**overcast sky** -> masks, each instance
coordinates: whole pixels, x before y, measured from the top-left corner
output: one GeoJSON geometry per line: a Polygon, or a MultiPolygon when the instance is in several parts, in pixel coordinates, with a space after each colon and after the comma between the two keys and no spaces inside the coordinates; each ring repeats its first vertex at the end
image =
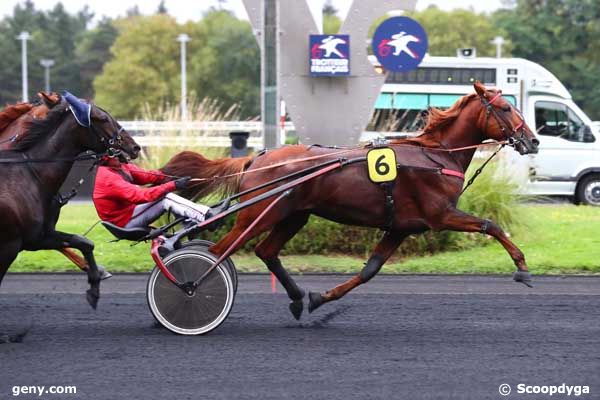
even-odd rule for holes
{"type": "MultiPolygon", "coordinates": [[[[133,6],[137,5],[142,13],[146,14],[153,13],[156,9],[161,0],[88,0],[84,2],[80,0],[61,0],[67,10],[74,12],[82,8],[84,4],[88,5],[98,18],[104,15],[115,17],[122,15],[133,6]]],[[[165,3],[169,13],[173,15],[181,22],[200,19],[203,12],[212,6],[218,6],[218,0],[197,0],[193,2],[188,0],[166,0],[165,3]]],[[[476,11],[492,12],[502,5],[502,0],[417,0],[417,9],[423,9],[432,4],[446,10],[457,8],[472,8],[476,11]]],[[[232,10],[240,18],[248,19],[241,0],[229,0],[225,2],[224,8],[232,10]]],[[[25,2],[22,0],[0,0],[0,16],[11,15],[14,5],[25,2]]],[[[340,16],[345,17],[352,0],[333,0],[334,6],[340,10],[340,16]]],[[[46,9],[51,8],[60,0],[32,0],[37,8],[46,9]]],[[[319,9],[325,0],[308,0],[312,8],[319,9]]]]}

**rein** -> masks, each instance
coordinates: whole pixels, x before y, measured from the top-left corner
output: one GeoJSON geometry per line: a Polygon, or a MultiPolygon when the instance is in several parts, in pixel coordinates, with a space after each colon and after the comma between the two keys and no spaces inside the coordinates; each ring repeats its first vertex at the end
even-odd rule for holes
{"type": "Polygon", "coordinates": [[[19,134],[16,134],[12,136],[11,137],[4,140],[0,141],[0,144],[6,144],[4,143],[15,142],[17,138],[18,140],[19,134]]]}
{"type": "MultiPolygon", "coordinates": [[[[219,179],[224,179],[251,173],[259,172],[275,168],[286,165],[303,162],[349,153],[363,148],[365,147],[354,147],[345,150],[323,154],[315,156],[307,157],[274,164],[246,171],[242,171],[235,173],[207,178],[195,178],[190,180],[190,182],[198,182],[213,181],[219,179]]],[[[500,145],[503,147],[509,142],[503,141],[501,142],[485,143],[449,149],[441,148],[421,148],[427,150],[446,152],[453,153],[451,152],[463,151],[471,149],[476,149],[492,145],[500,145]]],[[[444,174],[465,178],[464,177],[461,172],[459,175],[454,171],[443,168],[444,174]],[[450,171],[453,173],[446,173],[446,171],[450,171]]],[[[416,146],[407,144],[398,144],[390,143],[390,146],[418,148],[416,146]]],[[[173,178],[178,178],[180,177],[162,175],[173,178]]]]}

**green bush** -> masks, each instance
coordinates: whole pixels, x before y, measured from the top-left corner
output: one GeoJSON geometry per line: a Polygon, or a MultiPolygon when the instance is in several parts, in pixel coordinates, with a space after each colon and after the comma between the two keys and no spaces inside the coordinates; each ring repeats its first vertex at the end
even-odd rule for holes
{"type": "MultiPolygon", "coordinates": [[[[364,257],[368,256],[384,233],[377,229],[342,225],[312,215],[307,225],[285,246],[282,254],[332,254],[339,253],[364,257]]],[[[459,208],[478,217],[491,219],[501,225],[504,229],[511,230],[518,226],[520,219],[516,205],[520,197],[516,194],[517,186],[501,173],[495,164],[490,164],[460,199],[459,208]]],[[[421,235],[414,235],[406,239],[399,249],[397,254],[404,256],[419,254],[432,254],[442,251],[464,249],[489,243],[485,236],[477,233],[471,234],[445,232],[427,232],[421,235]]],[[[232,228],[235,217],[229,217],[218,231],[202,234],[205,238],[214,241],[219,240],[232,228]]],[[[245,244],[244,251],[250,252],[264,235],[245,244]]],[[[471,176],[476,166],[466,175],[471,176]]]]}

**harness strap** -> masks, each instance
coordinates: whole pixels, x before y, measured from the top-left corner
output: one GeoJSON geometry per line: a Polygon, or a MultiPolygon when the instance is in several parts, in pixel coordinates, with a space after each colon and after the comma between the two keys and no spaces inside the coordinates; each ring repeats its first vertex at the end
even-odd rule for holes
{"type": "Polygon", "coordinates": [[[464,180],[465,178],[465,174],[461,172],[445,168],[442,168],[440,171],[441,174],[451,176],[457,177],[464,180]]]}
{"type": "Polygon", "coordinates": [[[385,218],[386,222],[383,228],[384,231],[389,231],[392,229],[394,213],[394,207],[393,190],[395,185],[395,181],[391,181],[389,182],[381,183],[380,186],[384,191],[385,195],[385,218]]]}

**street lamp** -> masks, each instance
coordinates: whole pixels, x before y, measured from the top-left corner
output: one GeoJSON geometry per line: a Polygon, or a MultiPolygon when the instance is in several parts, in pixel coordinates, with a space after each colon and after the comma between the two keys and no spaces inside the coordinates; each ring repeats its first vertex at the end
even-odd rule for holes
{"type": "Polygon", "coordinates": [[[191,40],[187,34],[183,33],[178,36],[176,40],[181,43],[181,114],[182,120],[187,120],[187,89],[186,66],[186,43],[191,40]]]}
{"type": "Polygon", "coordinates": [[[505,42],[505,39],[501,36],[497,36],[490,42],[495,45],[496,45],[496,58],[501,58],[502,54],[502,47],[505,42]]]}
{"type": "Polygon", "coordinates": [[[27,73],[28,71],[27,64],[27,41],[31,37],[29,33],[23,30],[17,38],[17,39],[21,40],[22,54],[22,98],[23,102],[28,102],[28,77],[27,73]]]}
{"type": "Polygon", "coordinates": [[[55,61],[51,59],[42,59],[41,58],[40,63],[44,68],[45,88],[45,92],[50,92],[50,68],[55,65],[55,61]]]}

